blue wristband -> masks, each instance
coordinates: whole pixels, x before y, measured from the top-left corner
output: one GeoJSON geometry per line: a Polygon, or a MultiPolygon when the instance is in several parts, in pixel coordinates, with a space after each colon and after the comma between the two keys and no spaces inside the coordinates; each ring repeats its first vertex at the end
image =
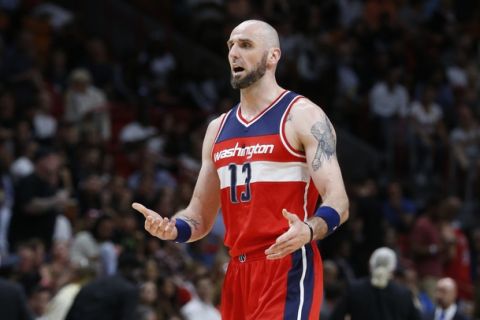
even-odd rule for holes
{"type": "Polygon", "coordinates": [[[192,233],[190,225],[185,221],[179,218],[176,218],[176,221],[175,225],[177,229],[177,235],[176,239],[173,240],[180,243],[182,243],[187,242],[190,238],[192,233]]]}
{"type": "Polygon", "coordinates": [[[340,222],[340,216],[338,212],[333,208],[328,206],[321,206],[315,211],[315,216],[318,217],[322,218],[326,223],[328,228],[328,234],[331,234],[339,226],[340,222]]]}

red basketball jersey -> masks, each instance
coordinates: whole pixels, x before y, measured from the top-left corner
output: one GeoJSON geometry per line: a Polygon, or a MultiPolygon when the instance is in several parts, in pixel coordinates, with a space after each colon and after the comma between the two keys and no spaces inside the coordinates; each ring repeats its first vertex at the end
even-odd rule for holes
{"type": "Polygon", "coordinates": [[[212,152],[212,157],[220,179],[222,212],[226,228],[225,245],[229,248],[231,256],[237,256],[245,253],[264,250],[274,243],[277,237],[288,229],[288,222],[282,215],[283,208],[298,215],[302,221],[313,214],[319,195],[309,175],[305,154],[293,148],[285,138],[284,129],[289,110],[302,97],[293,92],[284,91],[270,106],[249,122],[242,117],[240,105],[233,107],[223,119],[212,152]]]}

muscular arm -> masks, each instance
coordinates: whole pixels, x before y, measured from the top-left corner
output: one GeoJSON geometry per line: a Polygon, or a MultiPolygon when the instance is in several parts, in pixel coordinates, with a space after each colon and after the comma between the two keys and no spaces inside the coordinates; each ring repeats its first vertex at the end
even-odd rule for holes
{"type": "Polygon", "coordinates": [[[202,151],[202,165],[194,191],[189,205],[184,209],[175,214],[175,217],[181,218],[189,223],[192,229],[192,235],[189,241],[194,241],[202,238],[210,231],[214,223],[216,215],[220,206],[220,182],[211,156],[211,152],[214,142],[215,136],[218,130],[220,123],[220,117],[210,123],[204,141],[202,151]]]}
{"type": "Polygon", "coordinates": [[[142,213],[146,217],[145,229],[154,236],[164,240],[174,240],[177,236],[177,230],[175,226],[176,217],[187,222],[191,228],[192,232],[189,242],[203,238],[211,229],[220,205],[220,184],[218,176],[211,157],[211,151],[214,143],[215,137],[220,125],[221,117],[212,121],[209,125],[204,139],[202,151],[202,164],[190,203],[186,208],[178,212],[170,219],[161,217],[158,213],[146,208],[140,204],[134,203],[132,207],[142,213]]]}
{"type": "MultiPolygon", "coordinates": [[[[336,155],[336,138],[335,131],[327,116],[320,108],[308,100],[302,99],[292,108],[285,126],[285,135],[292,146],[299,150],[304,150],[309,172],[316,187],[323,200],[322,205],[334,208],[340,214],[340,224],[345,222],[348,218],[348,199],[336,155]]],[[[291,253],[310,241],[310,229],[295,213],[291,213],[284,209],[282,214],[289,222],[289,229],[283,234],[277,238],[275,243],[265,251],[268,259],[279,259],[291,253]]],[[[327,223],[320,217],[310,217],[307,222],[313,228],[313,240],[323,239],[328,233],[327,223]]]]}
{"type": "MultiPolygon", "coordinates": [[[[349,204],[342,176],[336,154],[336,136],[335,131],[330,121],[324,112],[317,106],[305,99],[300,101],[291,111],[291,120],[294,133],[293,137],[294,143],[304,148],[306,155],[307,164],[313,181],[322,198],[322,206],[329,206],[335,209],[340,215],[340,224],[344,223],[348,218],[348,208],[349,204]]],[[[327,226],[325,222],[322,218],[314,217],[308,220],[314,231],[314,239],[321,239],[325,237],[327,233],[327,226]]]]}

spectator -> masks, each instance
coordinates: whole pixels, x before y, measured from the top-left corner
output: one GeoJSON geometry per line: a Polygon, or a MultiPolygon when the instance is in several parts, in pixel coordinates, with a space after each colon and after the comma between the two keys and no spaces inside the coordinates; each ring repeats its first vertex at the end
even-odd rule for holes
{"type": "Polygon", "coordinates": [[[9,236],[10,250],[13,251],[20,242],[33,238],[39,238],[45,245],[48,251],[51,247],[53,234],[57,215],[62,213],[69,200],[69,192],[62,188],[59,174],[59,170],[61,165],[61,159],[57,152],[52,149],[42,148],[35,153],[35,172],[19,181],[16,190],[14,213],[11,220],[9,231],[9,236]]]}
{"type": "Polygon", "coordinates": [[[139,292],[136,283],[136,277],[139,271],[140,263],[134,255],[130,254],[123,254],[119,260],[119,266],[118,273],[114,275],[100,278],[85,285],[80,291],[76,297],[71,308],[68,313],[66,320],[81,320],[85,319],[96,320],[116,320],[120,319],[125,320],[135,320],[135,312],[138,306],[139,292]]]}
{"type": "Polygon", "coordinates": [[[349,315],[351,320],[362,319],[367,315],[369,320],[385,320],[396,319],[421,320],[420,315],[414,304],[412,295],[406,287],[392,281],[393,273],[396,267],[397,261],[395,254],[391,249],[383,247],[374,251],[370,259],[370,265],[371,277],[362,279],[349,287],[346,294],[336,307],[330,319],[333,320],[344,320],[346,315],[349,315]]]}
{"type": "Polygon", "coordinates": [[[195,287],[196,293],[189,302],[182,306],[181,311],[182,315],[188,320],[220,320],[221,318],[219,310],[213,305],[213,285],[211,279],[207,276],[203,276],[195,281],[195,287]]]}
{"type": "Polygon", "coordinates": [[[462,201],[457,197],[448,197],[442,201],[439,208],[442,221],[441,224],[441,234],[443,243],[445,250],[444,275],[452,279],[456,282],[458,289],[458,297],[462,299],[471,300],[473,296],[473,291],[471,273],[472,268],[470,256],[470,248],[468,239],[466,234],[459,222],[459,216],[462,205],[462,201]]]}
{"type": "Polygon", "coordinates": [[[425,181],[427,175],[431,175],[442,167],[438,166],[445,157],[446,135],[445,127],[443,121],[443,113],[440,107],[434,102],[435,92],[433,87],[427,86],[424,90],[421,100],[412,103],[410,112],[413,130],[413,147],[415,150],[411,153],[412,157],[417,157],[413,161],[413,170],[418,175],[422,175],[422,180],[425,181]]]}
{"type": "Polygon", "coordinates": [[[5,280],[0,277],[0,307],[2,318],[4,320],[34,320],[27,305],[27,302],[24,293],[21,288],[16,284],[5,280]]]}
{"type": "Polygon", "coordinates": [[[155,308],[155,303],[158,299],[157,288],[156,283],[149,281],[142,283],[140,290],[140,303],[138,307],[136,312],[140,319],[149,320],[156,319],[155,308]],[[153,312],[153,316],[151,315],[153,312]],[[151,317],[155,316],[155,318],[151,317]]]}
{"type": "Polygon", "coordinates": [[[39,286],[40,287],[35,288],[29,297],[28,302],[31,309],[36,320],[43,320],[46,312],[48,303],[51,298],[51,293],[47,288],[39,286]]]}
{"type": "Polygon", "coordinates": [[[424,214],[416,220],[410,235],[410,239],[412,255],[416,270],[420,279],[421,288],[426,291],[429,296],[433,298],[433,294],[435,283],[443,275],[443,261],[444,255],[439,224],[440,223],[437,200],[433,198],[424,214]]]}
{"type": "Polygon", "coordinates": [[[344,290],[344,283],[340,280],[339,276],[339,272],[338,268],[334,262],[330,260],[323,261],[323,269],[324,291],[324,299],[322,303],[321,308],[320,319],[329,319],[335,307],[339,302],[344,290]]]}
{"type": "Polygon", "coordinates": [[[387,199],[383,206],[383,214],[388,223],[399,233],[404,234],[408,234],[412,227],[416,214],[416,207],[413,201],[404,195],[403,192],[402,187],[399,182],[395,181],[388,184],[387,195],[387,199]]]}
{"type": "Polygon", "coordinates": [[[468,317],[460,311],[456,302],[457,296],[457,289],[456,284],[454,280],[450,278],[442,278],[437,282],[435,294],[436,307],[434,312],[430,313],[426,318],[426,320],[468,320],[468,317]]]}
{"type": "Polygon", "coordinates": [[[110,119],[107,107],[107,101],[105,95],[102,91],[91,84],[91,77],[89,72],[83,69],[76,69],[71,74],[69,87],[66,94],[65,108],[65,119],[76,124],[82,132],[90,130],[101,136],[104,141],[108,141],[111,135],[110,128],[110,119]]]}
{"type": "Polygon", "coordinates": [[[396,131],[399,127],[399,120],[404,118],[407,114],[408,110],[409,97],[408,92],[404,86],[399,82],[400,78],[400,71],[398,68],[390,70],[387,76],[384,80],[377,82],[372,88],[369,95],[370,109],[372,115],[376,120],[376,124],[378,129],[377,134],[381,141],[381,146],[386,153],[388,170],[391,174],[393,167],[396,131]]]}
{"type": "Polygon", "coordinates": [[[414,299],[414,303],[417,309],[421,311],[422,317],[434,310],[434,305],[432,299],[427,295],[425,291],[421,290],[419,285],[418,278],[417,274],[415,270],[410,268],[407,268],[403,270],[399,270],[398,275],[398,280],[403,283],[407,287],[408,287],[412,294],[414,299]]]}
{"type": "Polygon", "coordinates": [[[78,233],[77,234],[73,241],[70,253],[71,260],[75,263],[82,265],[83,264],[91,264],[95,265],[95,270],[100,276],[113,275],[117,272],[117,266],[118,262],[116,250],[112,240],[114,229],[114,221],[112,217],[108,215],[101,215],[100,217],[96,218],[91,231],[86,230],[78,233]]]}
{"type": "Polygon", "coordinates": [[[34,113],[32,121],[33,123],[33,133],[36,139],[40,142],[44,144],[51,145],[56,134],[57,128],[57,121],[51,114],[51,98],[49,94],[45,89],[38,94],[36,106],[34,108],[33,113],[34,113]]]}
{"type": "Polygon", "coordinates": [[[81,288],[95,276],[95,271],[90,265],[75,265],[72,270],[73,275],[67,284],[60,289],[50,301],[45,312],[45,320],[64,320],[66,317],[68,312],[71,307],[74,300],[81,288]]]}
{"type": "Polygon", "coordinates": [[[455,179],[458,179],[456,175],[464,177],[459,182],[463,181],[463,185],[459,187],[463,190],[468,201],[473,197],[474,181],[478,181],[478,176],[479,172],[478,168],[480,164],[480,125],[470,109],[469,107],[463,106],[458,109],[459,122],[459,126],[453,129],[450,135],[451,150],[453,157],[454,168],[451,174],[455,179]]]}
{"type": "Polygon", "coordinates": [[[8,172],[8,168],[11,157],[5,142],[0,142],[0,267],[2,264],[2,258],[6,257],[9,251],[8,244],[8,231],[14,203],[14,187],[13,182],[8,172]]]}

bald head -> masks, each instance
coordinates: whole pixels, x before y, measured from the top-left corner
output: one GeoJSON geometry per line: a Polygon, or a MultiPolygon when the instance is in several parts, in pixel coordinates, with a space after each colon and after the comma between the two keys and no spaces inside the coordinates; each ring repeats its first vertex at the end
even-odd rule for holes
{"type": "Polygon", "coordinates": [[[278,34],[274,28],[266,22],[257,20],[248,20],[243,22],[234,28],[227,43],[229,51],[228,57],[230,64],[232,73],[231,82],[233,88],[238,89],[245,89],[257,83],[276,83],[275,76],[275,71],[281,56],[278,34]]]}
{"type": "Polygon", "coordinates": [[[255,37],[265,45],[266,49],[275,48],[280,48],[279,36],[276,30],[269,24],[263,21],[259,20],[246,20],[238,25],[232,32],[232,34],[235,32],[245,32],[255,37]]]}
{"type": "Polygon", "coordinates": [[[437,283],[435,295],[435,299],[437,304],[444,309],[448,308],[451,305],[456,302],[457,294],[457,289],[456,282],[451,278],[441,278],[437,283]]]}

